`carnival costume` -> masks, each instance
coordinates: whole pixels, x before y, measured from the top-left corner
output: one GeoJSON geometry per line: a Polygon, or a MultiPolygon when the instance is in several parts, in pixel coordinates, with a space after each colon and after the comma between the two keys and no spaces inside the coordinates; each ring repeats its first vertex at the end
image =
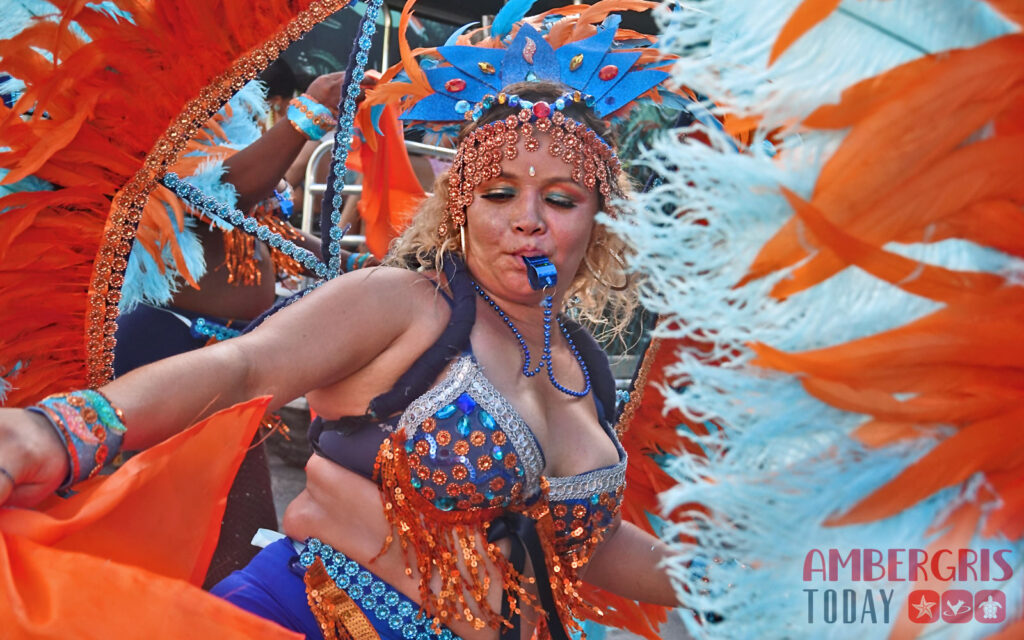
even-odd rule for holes
{"type": "MultiPolygon", "coordinates": [[[[422,611],[410,615],[408,602],[395,602],[386,587],[354,567],[352,575],[359,583],[344,589],[339,574],[350,570],[350,563],[311,539],[298,558],[306,569],[308,596],[320,618],[320,630],[345,637],[356,630],[385,633],[398,621],[402,637],[446,637],[441,625],[449,617],[460,620],[460,603],[479,600],[482,575],[455,576],[452,572],[444,578],[455,588],[437,594],[430,592],[430,564],[441,557],[433,556],[420,539],[405,537],[414,505],[430,507],[414,514],[446,541],[446,548],[468,550],[465,536],[475,531],[499,538],[498,523],[517,528],[523,520],[505,519],[506,512],[526,519],[526,532],[510,532],[534,541],[532,546],[545,556],[540,564],[548,567],[548,578],[539,582],[547,620],[541,627],[555,637],[565,637],[563,626],[576,627],[575,615],[603,616],[603,620],[631,625],[653,639],[656,620],[664,618],[659,607],[643,607],[653,621],[638,615],[638,606],[608,594],[584,593],[576,572],[610,524],[621,500],[627,455],[620,446],[618,464],[580,477],[543,479],[543,457],[527,426],[508,413],[507,403],[487,392],[487,384],[463,341],[460,349],[468,352],[454,362],[445,383],[411,404],[403,415],[407,424],[379,444],[377,476],[384,499],[393,500],[397,542],[407,548],[424,573],[422,611]],[[429,471],[429,479],[411,475],[409,463],[416,456],[430,456],[430,442],[452,438],[452,452],[465,448],[475,456],[471,465],[439,463],[429,471]],[[352,602],[369,609],[371,617],[378,611],[358,596],[365,586],[377,598],[376,607],[387,607],[387,620],[379,618],[365,626],[366,609],[361,614],[352,609],[352,602]],[[448,478],[479,474],[483,483],[466,483],[462,495],[452,495],[448,478]],[[317,605],[327,590],[335,589],[337,599],[317,605]]],[[[116,197],[110,220],[91,277],[85,333],[92,341],[85,352],[66,353],[53,365],[70,374],[86,363],[86,381],[96,386],[109,377],[117,306],[133,227],[158,179],[181,199],[213,219],[230,222],[291,257],[321,278],[341,273],[336,220],[343,185],[347,147],[345,147],[356,115],[353,104],[379,4],[370,4],[357,51],[355,72],[347,80],[326,201],[324,262],[281,236],[177,177],[171,169],[185,142],[227,96],[293,39],[342,4],[326,2],[290,7],[298,19],[240,58],[226,74],[200,92],[198,78],[239,54],[233,53],[262,42],[271,20],[281,18],[282,7],[262,13],[263,19],[234,32],[208,66],[190,69],[194,72],[172,84],[201,97],[184,107],[166,134],[157,127],[132,139],[142,146],[130,163],[127,155],[117,178],[88,193],[88,203],[116,197]]],[[[426,77],[447,74],[439,93],[462,93],[459,99],[447,99],[456,110],[467,97],[480,104],[470,104],[469,112],[480,114],[493,102],[518,99],[501,91],[505,80],[557,79],[562,70],[570,76],[560,79],[574,89],[552,104],[522,102],[520,112],[510,121],[480,127],[489,134],[503,127],[507,134],[500,137],[473,136],[469,146],[482,150],[491,148],[495,140],[513,147],[520,134],[527,140],[528,153],[537,147],[531,145],[533,127],[565,142],[561,156],[573,168],[574,177],[605,196],[614,196],[618,188],[618,165],[612,148],[591,131],[562,113],[566,103],[577,108],[594,108],[601,115],[627,108],[641,94],[660,95],[652,88],[667,76],[663,71],[641,68],[659,60],[645,39],[632,39],[635,34],[617,33],[617,19],[606,16],[619,7],[610,2],[577,13],[573,8],[541,16],[534,25],[519,24],[524,7],[503,13],[489,47],[477,49],[482,57],[472,69],[454,74],[444,63],[428,72],[426,77]],[[636,51],[616,51],[618,37],[629,38],[636,51]],[[494,88],[490,99],[477,87],[494,88]],[[496,77],[482,83],[475,77],[480,74],[496,77]],[[521,73],[522,77],[505,77],[505,72],[521,73]]],[[[26,28],[20,40],[8,41],[9,51],[32,39],[45,39],[53,30],[68,34],[68,40],[87,53],[99,49],[94,43],[163,43],[160,55],[169,55],[175,46],[164,34],[187,33],[196,24],[240,25],[232,7],[197,8],[186,13],[142,3],[130,7],[107,3],[96,7],[69,6],[61,22],[41,22],[26,28]],[[89,35],[76,40],[67,24],[89,35]]],[[[56,149],[32,144],[46,133],[49,119],[39,120],[43,112],[52,117],[61,116],[57,102],[36,105],[35,119],[21,120],[11,113],[6,121],[5,141],[17,142],[6,155],[16,179],[34,170],[57,185],[68,178],[59,153],[45,154],[56,149]]],[[[134,473],[159,483],[162,450],[198,443],[208,427],[201,424],[136,458],[109,479],[93,479],[76,487],[81,493],[51,508],[58,512],[67,505],[88,504],[134,473]]],[[[521,567],[516,559],[488,553],[499,564],[506,612],[484,610],[480,626],[514,630],[518,606],[538,606],[519,583],[521,567]]],[[[199,536],[201,542],[182,545],[194,554],[183,553],[157,568],[140,553],[112,557],[175,578],[192,579],[208,556],[210,535],[199,536]]],[[[582,393],[594,388],[602,407],[606,431],[615,440],[611,425],[615,402],[603,357],[594,346],[583,346],[588,337],[579,333],[575,348],[597,354],[582,393]]],[[[23,340],[5,362],[7,377],[13,383],[37,380],[44,364],[23,340]]],[[[193,611],[198,605],[220,613],[210,613],[236,631],[261,626],[238,615],[224,616],[222,606],[196,604],[204,601],[197,594],[176,592],[179,604],[193,611]]],[[[463,208],[472,194],[464,189],[483,177],[470,152],[464,152],[453,183],[463,208]]],[[[54,98],[43,89],[39,70],[28,64],[10,70],[27,84],[23,99],[54,98]]],[[[29,200],[39,207],[59,206],[63,198],[76,196],[72,179],[65,190],[32,192],[29,200]],[[56,201],[47,194],[62,194],[56,201]]],[[[106,122],[85,119],[75,121],[90,140],[74,140],[58,150],[65,153],[74,143],[95,144],[95,131],[108,131],[106,122]]],[[[146,69],[119,79],[127,85],[167,80],[146,59],[146,69]]],[[[249,418],[230,430],[251,438],[253,415],[261,404],[257,400],[232,410],[249,418]]],[[[428,85],[418,84],[424,77],[406,45],[402,48],[414,95],[428,85]]],[[[73,386],[64,382],[40,383],[36,388],[21,387],[12,399],[22,401],[61,386],[73,386]]],[[[31,534],[32,528],[15,524],[24,517],[20,512],[5,520],[5,540],[17,554],[19,541],[8,537],[13,530],[31,534]]],[[[112,592],[128,598],[131,571],[118,569],[110,582],[112,592]]],[[[233,461],[209,465],[206,474],[216,479],[215,485],[230,475],[233,461]]],[[[194,508],[207,518],[219,509],[216,491],[211,499],[197,500],[194,508]]],[[[17,606],[11,615],[30,630],[38,619],[17,606]]],[[[155,593],[166,582],[154,578],[153,587],[139,590],[137,584],[131,599],[155,593]]],[[[73,414],[47,415],[58,426],[77,421],[73,414]]],[[[461,224],[460,210],[452,209],[448,230],[457,229],[461,224]]],[[[452,315],[466,333],[473,322],[462,313],[452,315]]],[[[464,282],[457,286],[473,300],[477,294],[464,282]]],[[[188,535],[161,531],[161,541],[188,535]]],[[[57,549],[33,550],[40,557],[61,552],[57,549]]],[[[18,205],[20,193],[7,197],[6,206],[18,205]]],[[[100,455],[105,438],[100,438],[96,464],[107,459],[100,455]]],[[[372,122],[379,111],[367,107],[367,121],[372,122]]],[[[59,548],[61,534],[48,534],[54,546],[59,548]]],[[[567,337],[577,330],[559,320],[567,337]]],[[[99,65],[90,69],[103,76],[108,67],[99,65]]],[[[460,111],[448,109],[456,121],[463,117],[460,111]]],[[[417,120],[439,119],[412,112],[417,120]]],[[[403,14],[403,26],[409,21],[409,6],[403,14]]],[[[207,422],[222,424],[220,416],[207,422]]],[[[187,457],[175,461],[188,466],[187,457]]]]}
{"type": "MultiPolygon", "coordinates": [[[[681,552],[671,569],[694,613],[682,618],[696,637],[913,637],[931,628],[914,621],[906,604],[889,625],[823,625],[807,621],[800,570],[807,547],[968,546],[991,547],[996,536],[1021,553],[1020,424],[1022,182],[1019,171],[1022,53],[1020,3],[1004,0],[917,4],[906,0],[845,2],[717,0],[663,11],[664,45],[679,53],[678,80],[711,99],[690,108],[700,124],[668,134],[642,159],[659,177],[627,215],[601,220],[631,241],[637,264],[650,276],[643,303],[664,316],[621,423],[623,448],[630,452],[623,514],[642,524],[655,499],[637,488],[667,489],[669,533],[681,552]],[[670,479],[639,451],[676,452],[670,479]]],[[[28,83],[35,119],[3,121],[4,162],[23,191],[3,198],[0,287],[18,302],[0,310],[5,377],[13,404],[28,404],[52,391],[106,380],[121,262],[146,195],[193,132],[243,80],[326,12],[326,3],[261,3],[253,9],[182,2],[153,13],[136,4],[132,28],[108,4],[68,9],[84,30],[138,42],[140,33],[200,34],[199,24],[224,24],[233,35],[178,78],[143,59],[119,79],[135,89],[155,82],[178,88],[179,103],[158,106],[159,125],[138,117],[86,120],[87,107],[110,98],[84,81],[68,94],[52,91],[54,60],[75,60],[73,55],[17,59],[9,52],[79,44],[52,22],[0,44],[7,71],[28,83]],[[60,269],[56,282],[93,283],[89,298],[47,292],[49,306],[35,303],[23,272],[38,262],[60,269]],[[114,129],[134,151],[82,166],[83,154],[108,144],[114,129]],[[230,62],[301,10],[300,19],[204,90],[230,62]],[[104,239],[99,230],[115,190],[126,182],[104,239]],[[49,327],[62,324],[87,337],[86,346],[49,327]],[[58,216],[70,216],[82,226],[70,237],[58,216]],[[31,173],[63,188],[56,191],[28,177],[31,173]]],[[[4,615],[27,631],[61,629],[60,617],[108,628],[125,619],[130,632],[233,637],[284,632],[183,584],[204,570],[217,501],[160,479],[162,465],[220,487],[236,461],[205,455],[227,438],[248,443],[263,405],[255,400],[209,420],[142,454],[113,477],[82,482],[78,494],[41,512],[10,510],[0,516],[6,555],[4,615]],[[171,506],[194,502],[173,527],[148,524],[128,480],[171,506]],[[130,613],[124,602],[173,602],[178,611],[202,612],[183,623],[130,613]],[[82,606],[71,594],[103,572],[107,596],[82,606]],[[178,535],[189,523],[204,535],[178,535]]],[[[481,396],[459,394],[415,417],[402,439],[386,436],[381,451],[380,484],[410,483],[403,495],[431,515],[463,512],[437,495],[457,466],[427,465],[427,478],[393,471],[430,455],[442,430],[458,445],[463,417],[472,434],[524,433],[507,422],[488,432],[481,396]]],[[[331,601],[362,630],[385,624],[400,634],[432,634],[408,610],[367,572],[312,540],[296,549],[275,542],[270,553],[300,559],[297,572],[373,611],[357,614],[345,599],[331,601]]],[[[425,104],[471,117],[504,88],[487,82],[506,45],[492,40],[498,51],[464,72],[405,64],[408,85],[384,84],[381,95],[411,93],[425,104]]],[[[576,27],[552,15],[535,27],[555,52],[576,27]]],[[[1017,637],[1021,622],[1004,626],[975,623],[953,628],[969,636],[1017,637]]],[[[144,38],[162,60],[175,59],[177,38],[144,38]]],[[[583,26],[603,19],[601,4],[575,8],[583,26]]],[[[1019,613],[1020,571],[1006,589],[1008,610],[1019,613]]],[[[357,436],[324,427],[316,438],[325,454],[332,438],[357,436]]],[[[329,260],[309,266],[325,277],[340,270],[329,260]]],[[[457,234],[460,210],[454,208],[444,232],[457,234]]],[[[606,620],[631,609],[604,607],[606,620]]],[[[473,360],[457,361],[475,381],[473,360]]],[[[534,61],[550,53],[535,40],[534,61]]],[[[580,612],[569,588],[567,609],[580,612]]],[[[447,603],[422,601],[439,613],[447,603]]],[[[103,75],[108,59],[91,69],[103,75]]]]}

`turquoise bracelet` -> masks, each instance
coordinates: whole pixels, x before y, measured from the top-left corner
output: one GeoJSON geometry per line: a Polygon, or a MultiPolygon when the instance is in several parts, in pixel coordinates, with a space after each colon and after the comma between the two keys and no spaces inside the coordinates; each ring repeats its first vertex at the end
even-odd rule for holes
{"type": "Polygon", "coordinates": [[[58,489],[58,494],[66,495],[72,486],[96,475],[103,466],[112,460],[120,450],[126,428],[121,410],[112,405],[102,393],[90,389],[49,396],[27,410],[47,418],[64,445],[69,461],[69,474],[58,489]]]}
{"type": "Polygon", "coordinates": [[[346,261],[345,272],[350,272],[354,270],[363,268],[371,256],[373,254],[367,253],[350,253],[346,261]]]}
{"type": "Polygon", "coordinates": [[[321,140],[337,123],[329,109],[306,94],[304,94],[291,100],[288,107],[287,114],[288,120],[295,129],[311,140],[321,140]]]}

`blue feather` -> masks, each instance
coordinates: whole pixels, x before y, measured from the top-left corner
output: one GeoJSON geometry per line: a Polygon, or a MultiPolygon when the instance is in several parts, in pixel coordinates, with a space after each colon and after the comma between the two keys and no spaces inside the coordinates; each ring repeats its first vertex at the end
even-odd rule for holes
{"type": "Polygon", "coordinates": [[[475,21],[470,23],[466,24],[459,28],[449,36],[445,43],[445,46],[452,46],[456,45],[457,40],[464,32],[480,23],[475,21]]]}
{"type": "Polygon", "coordinates": [[[384,105],[375,105],[371,107],[371,119],[373,127],[377,134],[383,136],[383,132],[380,128],[379,123],[380,118],[383,112],[384,105]]]}
{"type": "Polygon", "coordinates": [[[86,4],[86,7],[92,10],[106,15],[116,21],[120,18],[126,20],[131,23],[135,24],[134,18],[130,12],[120,8],[115,3],[108,0],[103,0],[105,1],[86,4]]]}
{"type": "MultiPolygon", "coordinates": [[[[952,0],[939,4],[922,0],[850,0],[798,41],[770,67],[766,63],[771,43],[800,0],[707,0],[698,7],[663,13],[661,44],[682,55],[672,70],[678,82],[709,98],[688,108],[697,120],[686,129],[658,136],[638,160],[664,179],[660,185],[631,199],[616,218],[602,215],[598,220],[627,240],[649,284],[641,291],[641,303],[667,320],[655,331],[667,337],[695,338],[702,348],[680,347],[664,388],[665,405],[698,422],[713,420],[724,429],[686,435],[708,452],[708,457],[678,456],[667,467],[680,484],[660,497],[666,513],[687,504],[711,505],[713,516],[691,509],[666,532],[678,553],[664,563],[692,612],[681,617],[693,638],[887,638],[911,587],[903,578],[883,579],[871,586],[895,593],[889,624],[829,624],[823,617],[820,597],[813,621],[809,618],[808,599],[801,567],[809,549],[926,548],[940,534],[930,529],[942,514],[973,497],[985,480],[979,476],[937,493],[891,517],[858,526],[830,527],[827,515],[844,512],[929,452],[943,434],[871,449],[850,435],[867,417],[831,406],[806,391],[800,376],[764,370],[751,365],[753,341],[795,353],[847,342],[911,323],[939,309],[939,303],[907,293],[853,267],[783,301],[770,294],[788,270],[736,286],[766,242],[793,216],[788,204],[778,197],[780,185],[810,198],[822,166],[846,133],[842,131],[775,130],[836,99],[848,86],[922,55],[976,44],[1016,29],[981,2],[952,0]],[[760,114],[762,123],[742,153],[711,116],[720,111],[760,114]],[[707,144],[678,136],[698,130],[707,144]],[[767,146],[770,131],[778,144],[767,146]]],[[[887,250],[951,270],[1014,273],[1015,258],[963,240],[885,246],[887,250]]],[[[999,586],[969,577],[956,588],[1004,590],[1007,611],[1020,611],[1024,573],[1015,571],[1010,582],[999,586]]],[[[937,637],[982,638],[994,631],[981,622],[925,631],[937,637]]],[[[1009,547],[1015,555],[1024,552],[1024,541],[992,540],[976,534],[969,546],[975,550],[1009,547]]],[[[824,587],[864,594],[866,585],[848,576],[824,587]]]]}
{"type": "Polygon", "coordinates": [[[524,18],[535,2],[535,0],[510,0],[495,16],[491,28],[491,35],[498,38],[502,38],[507,35],[515,24],[524,18]]]}

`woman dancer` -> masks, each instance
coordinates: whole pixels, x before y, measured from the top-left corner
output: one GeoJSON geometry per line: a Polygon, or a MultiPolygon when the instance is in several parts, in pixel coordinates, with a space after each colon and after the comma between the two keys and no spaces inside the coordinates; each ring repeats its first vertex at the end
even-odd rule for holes
{"type": "MultiPolygon", "coordinates": [[[[159,362],[120,378],[100,390],[54,395],[27,411],[4,410],[0,417],[4,445],[0,449],[0,502],[27,504],[83,478],[118,445],[137,450],[154,445],[198,418],[253,397],[272,395],[272,408],[304,393],[321,419],[310,432],[316,453],[307,466],[307,486],[284,514],[284,537],[270,545],[246,568],[214,589],[214,593],[310,637],[354,637],[370,626],[382,637],[527,638],[539,627],[542,637],[565,638],[578,617],[600,615],[585,602],[583,580],[631,599],[673,606],[677,596],[666,575],[657,568],[667,549],[660,542],[618,518],[627,458],[613,431],[614,387],[606,359],[586,332],[560,313],[573,300],[583,317],[625,316],[634,301],[629,290],[615,291],[605,285],[625,281],[619,241],[594,219],[599,210],[611,211],[624,183],[595,95],[546,78],[555,62],[554,52],[534,29],[524,24],[502,55],[500,77],[527,78],[469,105],[436,92],[450,102],[422,100],[406,115],[422,121],[431,109],[448,108],[467,115],[454,166],[395,247],[392,265],[339,276],[299,303],[283,309],[250,335],[159,362]]],[[[631,95],[604,87],[604,113],[637,97],[664,77],[622,84],[631,95]]],[[[494,50],[482,50],[472,66],[494,75],[494,50]]],[[[611,63],[592,75],[606,83],[611,63]]],[[[464,82],[444,82],[447,91],[462,91],[464,82]]]]}

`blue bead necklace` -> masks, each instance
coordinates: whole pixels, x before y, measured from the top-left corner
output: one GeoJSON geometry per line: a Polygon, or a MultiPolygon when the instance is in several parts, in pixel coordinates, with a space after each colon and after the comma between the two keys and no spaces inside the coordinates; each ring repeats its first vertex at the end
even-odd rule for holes
{"type": "Polygon", "coordinates": [[[563,386],[556,380],[553,370],[551,346],[551,322],[553,299],[550,295],[546,296],[542,304],[544,309],[544,349],[538,365],[531,370],[531,355],[527,343],[513,322],[499,306],[477,283],[473,282],[474,289],[489,305],[494,310],[510,329],[519,342],[524,358],[522,372],[525,377],[534,377],[542,368],[546,368],[549,380],[554,387],[561,392],[574,397],[584,397],[591,391],[591,381],[587,367],[561,318],[557,319],[558,325],[582,371],[585,382],[583,391],[576,391],[563,386]]]}

